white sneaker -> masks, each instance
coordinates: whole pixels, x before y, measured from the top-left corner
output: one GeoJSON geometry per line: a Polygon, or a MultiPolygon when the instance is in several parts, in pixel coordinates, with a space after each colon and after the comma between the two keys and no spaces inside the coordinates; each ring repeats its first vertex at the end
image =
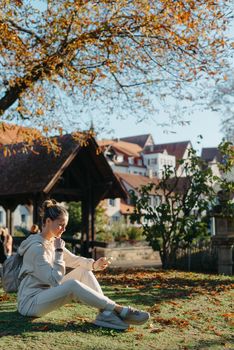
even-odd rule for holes
{"type": "Polygon", "coordinates": [[[125,316],[120,318],[128,324],[132,324],[139,325],[143,324],[149,320],[150,316],[151,315],[147,312],[131,308],[132,307],[128,307],[128,310],[125,316]]]}
{"type": "Polygon", "coordinates": [[[128,324],[125,323],[114,311],[112,312],[108,312],[104,311],[99,313],[96,318],[93,322],[93,324],[101,327],[110,328],[120,330],[125,330],[128,328],[128,324]]]}

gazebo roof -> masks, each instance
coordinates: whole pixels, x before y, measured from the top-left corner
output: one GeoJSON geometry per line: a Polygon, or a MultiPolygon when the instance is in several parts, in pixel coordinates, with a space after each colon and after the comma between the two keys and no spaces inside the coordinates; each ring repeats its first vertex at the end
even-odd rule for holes
{"type": "Polygon", "coordinates": [[[69,201],[72,200],[81,200],[86,188],[91,185],[94,190],[98,192],[98,197],[107,198],[125,197],[125,192],[106,160],[103,154],[97,154],[98,146],[96,142],[93,138],[89,138],[87,146],[81,146],[71,134],[56,138],[61,147],[61,154],[56,156],[53,152],[48,153],[48,149],[38,143],[34,145],[33,151],[23,152],[17,152],[22,146],[22,144],[15,144],[9,147],[17,151],[10,156],[5,156],[3,148],[0,149],[0,172],[1,176],[0,187],[0,205],[10,199],[14,199],[22,204],[39,194],[55,194],[59,200],[69,201]]]}

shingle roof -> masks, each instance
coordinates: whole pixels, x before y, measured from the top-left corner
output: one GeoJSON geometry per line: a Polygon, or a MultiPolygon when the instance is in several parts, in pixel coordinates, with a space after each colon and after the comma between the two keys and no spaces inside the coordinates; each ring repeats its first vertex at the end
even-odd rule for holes
{"type": "Polygon", "coordinates": [[[209,148],[202,148],[201,157],[205,162],[211,162],[215,160],[215,158],[217,162],[220,162],[222,157],[221,158],[221,154],[217,147],[211,147],[209,148]]]}
{"type": "MultiPolygon", "coordinates": [[[[47,148],[35,143],[34,152],[23,153],[22,151],[7,157],[4,156],[3,148],[0,149],[0,170],[1,174],[0,189],[0,200],[6,197],[15,196],[32,195],[38,193],[46,193],[50,191],[70,165],[76,160],[75,177],[79,183],[79,176],[83,176],[85,180],[89,177],[98,188],[99,183],[111,183],[110,187],[106,193],[106,199],[109,195],[112,197],[123,197],[124,191],[112,171],[103,154],[97,155],[97,145],[94,139],[90,139],[87,147],[81,147],[72,135],[65,135],[57,138],[61,146],[61,154],[58,156],[52,153],[48,153],[47,148]],[[87,174],[86,165],[90,165],[90,170],[87,174]]],[[[21,144],[10,146],[15,149],[22,148],[21,144]]]]}
{"type": "Polygon", "coordinates": [[[175,156],[177,160],[182,159],[186,150],[186,148],[192,143],[189,141],[183,141],[181,142],[167,143],[154,145],[152,146],[146,146],[144,150],[145,155],[146,154],[155,153],[163,153],[164,150],[166,150],[169,155],[173,155],[175,156]]]}
{"type": "Polygon", "coordinates": [[[145,134],[143,135],[139,135],[127,137],[123,137],[119,139],[122,141],[124,141],[130,143],[136,144],[143,148],[145,147],[147,142],[149,139],[150,137],[153,141],[152,135],[150,134],[145,134]]]}

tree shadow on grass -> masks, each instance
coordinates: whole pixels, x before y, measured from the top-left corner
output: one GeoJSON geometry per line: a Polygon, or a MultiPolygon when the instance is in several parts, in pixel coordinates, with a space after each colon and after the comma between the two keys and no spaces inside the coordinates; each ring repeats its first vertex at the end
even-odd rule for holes
{"type": "Polygon", "coordinates": [[[130,303],[136,304],[140,303],[141,305],[150,306],[156,302],[166,301],[176,299],[190,299],[197,295],[202,295],[211,293],[214,295],[224,291],[232,290],[234,279],[223,279],[215,275],[205,275],[201,278],[198,274],[185,274],[182,276],[176,272],[171,271],[167,274],[166,272],[134,270],[129,270],[124,273],[120,271],[112,272],[110,275],[102,276],[99,281],[109,287],[104,288],[110,297],[116,299],[125,300],[130,303]]]}
{"type": "Polygon", "coordinates": [[[56,323],[56,322],[48,320],[49,321],[43,321],[39,318],[26,317],[21,315],[16,311],[8,311],[6,305],[4,305],[5,312],[0,311],[0,337],[6,336],[10,336],[23,335],[24,333],[47,332],[68,332],[73,331],[77,333],[79,332],[84,333],[95,333],[96,336],[102,336],[104,335],[113,337],[113,335],[122,332],[122,331],[111,329],[98,327],[90,322],[86,321],[80,321],[82,322],[68,320],[56,323]]]}
{"type": "Polygon", "coordinates": [[[233,349],[234,343],[234,337],[230,336],[231,337],[223,337],[219,339],[215,340],[204,340],[202,339],[195,344],[194,344],[192,349],[197,350],[204,349],[208,349],[210,348],[211,350],[215,347],[217,350],[217,346],[220,346],[219,350],[220,349],[233,349]],[[231,346],[233,347],[230,347],[231,346]]]}

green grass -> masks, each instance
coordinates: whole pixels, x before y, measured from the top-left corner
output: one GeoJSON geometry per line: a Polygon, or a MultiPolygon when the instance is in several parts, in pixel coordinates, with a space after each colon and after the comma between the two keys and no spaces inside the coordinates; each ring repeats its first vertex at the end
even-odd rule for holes
{"type": "Polygon", "coordinates": [[[20,349],[83,350],[118,350],[149,349],[167,350],[208,349],[212,350],[223,349],[234,349],[233,327],[234,323],[233,296],[233,287],[234,279],[230,277],[171,271],[166,272],[153,270],[143,271],[139,270],[117,271],[107,271],[97,276],[103,287],[105,294],[118,302],[131,305],[151,312],[151,320],[146,325],[131,327],[128,331],[122,332],[95,327],[91,322],[95,316],[96,310],[79,303],[71,303],[41,318],[27,318],[18,314],[16,308],[16,294],[6,295],[0,289],[0,349],[16,350],[20,349]]]}

